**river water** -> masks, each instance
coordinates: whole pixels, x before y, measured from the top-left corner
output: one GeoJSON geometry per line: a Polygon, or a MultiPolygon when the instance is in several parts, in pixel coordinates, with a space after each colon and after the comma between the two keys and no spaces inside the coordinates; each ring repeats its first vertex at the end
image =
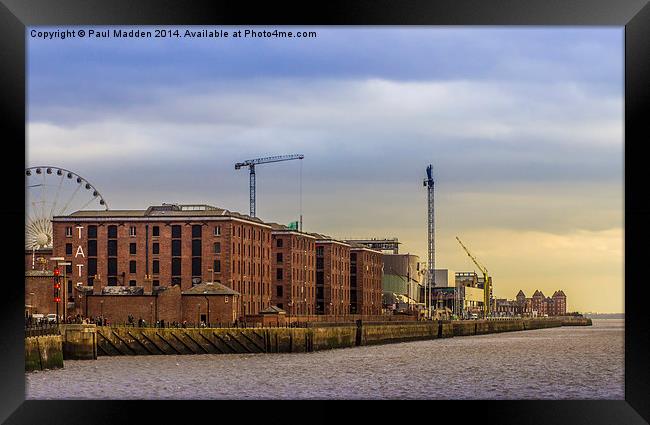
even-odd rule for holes
{"type": "Polygon", "coordinates": [[[341,398],[358,399],[624,399],[624,320],[593,320],[593,327],[567,327],[351,348],[308,353],[111,357],[101,357],[95,361],[65,361],[65,369],[26,373],[27,399],[337,399],[341,398]]]}

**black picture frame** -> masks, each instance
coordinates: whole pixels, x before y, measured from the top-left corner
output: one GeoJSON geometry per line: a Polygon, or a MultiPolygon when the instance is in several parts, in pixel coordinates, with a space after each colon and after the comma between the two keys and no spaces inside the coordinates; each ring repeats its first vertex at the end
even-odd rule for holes
{"type": "Polygon", "coordinates": [[[354,406],[355,414],[367,421],[421,421],[434,422],[540,424],[564,423],[579,424],[640,424],[650,422],[649,385],[648,318],[643,306],[649,295],[642,266],[650,237],[650,201],[645,184],[643,144],[648,138],[648,119],[642,115],[650,102],[649,68],[650,10],[647,0],[608,1],[604,0],[455,0],[434,1],[416,0],[393,1],[381,0],[333,0],[318,3],[290,1],[253,4],[243,1],[119,0],[0,0],[0,78],[4,147],[18,153],[5,158],[3,170],[9,181],[4,190],[5,201],[1,213],[4,225],[6,266],[10,272],[3,285],[3,334],[0,338],[0,381],[4,390],[0,402],[0,419],[13,424],[68,424],[157,422],[194,421],[206,414],[221,421],[234,414],[234,420],[292,420],[307,423],[315,415],[317,420],[339,420],[350,415],[336,415],[326,406],[311,406],[301,415],[294,406],[292,415],[270,406],[254,409],[227,400],[209,404],[129,401],[25,401],[23,311],[22,306],[24,277],[14,263],[23,264],[19,248],[23,245],[24,191],[17,178],[24,171],[17,157],[25,153],[26,83],[26,26],[39,25],[119,24],[124,25],[186,24],[271,25],[529,25],[625,26],[625,280],[625,401],[460,401],[426,402],[406,407],[407,412],[386,416],[387,406],[368,403],[354,406]]]}

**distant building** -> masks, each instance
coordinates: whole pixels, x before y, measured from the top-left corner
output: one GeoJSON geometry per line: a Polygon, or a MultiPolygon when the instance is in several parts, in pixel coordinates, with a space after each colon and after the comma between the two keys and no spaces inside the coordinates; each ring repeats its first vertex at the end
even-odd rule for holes
{"type": "Polygon", "coordinates": [[[343,315],[350,313],[350,245],[346,243],[321,234],[313,234],[316,238],[316,314],[343,315]]]}
{"type": "MultiPolygon", "coordinates": [[[[420,260],[419,256],[412,254],[390,254],[384,253],[382,258],[383,264],[383,268],[382,289],[384,294],[395,294],[405,298],[399,298],[400,302],[405,303],[409,306],[408,310],[414,310],[419,302],[423,301],[421,294],[421,289],[426,278],[425,271],[420,260]]],[[[394,298],[384,298],[392,300],[396,298],[394,298]]]]}
{"type": "Polygon", "coordinates": [[[555,291],[552,297],[546,297],[541,290],[536,290],[531,298],[527,298],[521,289],[516,296],[516,304],[522,315],[527,316],[542,316],[546,315],[551,316],[557,316],[566,314],[566,294],[561,290],[555,291]]]}
{"type": "Polygon", "coordinates": [[[459,314],[466,316],[473,313],[480,315],[482,315],[484,311],[483,307],[485,298],[483,286],[478,279],[483,280],[483,278],[478,276],[475,272],[455,272],[455,281],[458,292],[459,306],[457,310],[459,314]]]}
{"type": "Polygon", "coordinates": [[[345,242],[352,244],[360,245],[364,246],[373,250],[379,251],[383,253],[387,253],[398,254],[399,250],[399,243],[398,238],[367,238],[363,239],[346,239],[345,242]]]}
{"type": "Polygon", "coordinates": [[[382,271],[383,267],[382,258],[382,253],[360,245],[353,245],[350,249],[350,313],[354,314],[373,315],[379,315],[382,311],[382,271]]]}
{"type": "Polygon", "coordinates": [[[272,304],[292,315],[311,315],[316,313],[316,287],[315,282],[316,258],[315,236],[275,223],[270,223],[272,230],[271,256],[272,304]]]}
{"type": "Polygon", "coordinates": [[[434,274],[434,279],[435,287],[455,287],[455,273],[448,269],[435,269],[434,274]]]}

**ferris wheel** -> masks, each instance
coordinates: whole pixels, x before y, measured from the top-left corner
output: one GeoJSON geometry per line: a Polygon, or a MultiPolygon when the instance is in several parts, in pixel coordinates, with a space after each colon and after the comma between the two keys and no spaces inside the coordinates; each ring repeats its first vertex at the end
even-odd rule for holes
{"type": "Polygon", "coordinates": [[[25,248],[31,250],[51,248],[53,239],[52,222],[53,216],[64,215],[87,208],[108,210],[108,206],[104,198],[96,188],[84,178],[74,172],[56,166],[36,166],[25,169],[25,194],[26,198],[25,221],[25,248]]]}

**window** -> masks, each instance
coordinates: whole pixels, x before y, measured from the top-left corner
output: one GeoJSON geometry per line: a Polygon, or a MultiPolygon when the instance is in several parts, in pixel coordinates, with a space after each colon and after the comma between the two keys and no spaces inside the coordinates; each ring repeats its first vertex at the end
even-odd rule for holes
{"type": "Polygon", "coordinates": [[[180,276],[181,274],[181,259],[179,258],[173,258],[172,261],[172,276],[180,276]]]}
{"type": "Polygon", "coordinates": [[[180,285],[181,283],[181,278],[179,277],[172,277],[172,281],[171,279],[172,285],[180,285]]]}
{"type": "Polygon", "coordinates": [[[283,261],[283,254],[281,253],[277,253],[276,258],[276,262],[278,263],[282,263],[283,261]]]}
{"type": "Polygon", "coordinates": [[[276,242],[276,246],[279,248],[283,247],[283,240],[282,238],[278,238],[276,242]]]}
{"type": "Polygon", "coordinates": [[[213,252],[216,254],[220,254],[220,244],[221,243],[217,242],[213,244],[213,252]]]}
{"type": "Polygon", "coordinates": [[[160,233],[160,231],[159,226],[153,226],[152,231],[152,236],[155,237],[159,237],[160,233]]]}
{"type": "Polygon", "coordinates": [[[116,286],[117,284],[117,278],[114,276],[109,276],[108,279],[108,286],[116,286]]]}
{"type": "Polygon", "coordinates": [[[134,280],[130,280],[129,282],[129,286],[136,286],[136,281],[134,280]]]}
{"type": "Polygon", "coordinates": [[[93,257],[97,256],[97,240],[95,239],[91,239],[89,240],[88,241],[88,253],[87,253],[89,257],[93,257]]]}
{"type": "Polygon", "coordinates": [[[282,297],[283,295],[283,286],[279,285],[276,288],[276,293],[277,297],[282,297]]]}
{"type": "Polygon", "coordinates": [[[95,225],[89,225],[88,228],[88,238],[91,239],[96,239],[97,237],[97,226],[95,225]]]}
{"type": "Polygon", "coordinates": [[[201,239],[193,239],[192,242],[192,255],[193,257],[197,257],[201,256],[201,239]]]}
{"type": "Polygon", "coordinates": [[[136,243],[130,243],[129,250],[129,251],[131,255],[135,255],[136,253],[136,243]]]}
{"type": "Polygon", "coordinates": [[[276,271],[276,279],[278,280],[282,280],[283,278],[283,269],[281,268],[277,268],[276,271]]]}
{"type": "Polygon", "coordinates": [[[179,239],[176,239],[172,240],[172,256],[176,257],[180,257],[181,255],[181,240],[179,239]]]}
{"type": "Polygon", "coordinates": [[[129,264],[129,273],[136,273],[136,261],[130,261],[129,264]]]}
{"type": "MultiPolygon", "coordinates": [[[[97,258],[89,258],[88,261],[88,268],[87,272],[88,276],[95,276],[97,273],[97,258]]],[[[66,267],[70,267],[70,275],[72,271],[72,266],[71,265],[66,267]]]]}
{"type": "Polygon", "coordinates": [[[173,225],[172,228],[172,238],[181,238],[181,226],[179,225],[173,225]]]}
{"type": "Polygon", "coordinates": [[[107,246],[108,256],[117,256],[117,240],[108,240],[107,246]]]}
{"type": "Polygon", "coordinates": [[[155,242],[152,247],[152,253],[155,254],[159,254],[159,243],[155,242]]]}
{"type": "Polygon", "coordinates": [[[72,245],[71,243],[67,243],[65,246],[65,251],[66,255],[72,255],[72,245]]]}
{"type": "Polygon", "coordinates": [[[117,258],[109,258],[107,263],[108,269],[108,274],[109,276],[113,276],[117,275],[117,258]]]}
{"type": "Polygon", "coordinates": [[[117,226],[113,225],[109,226],[108,227],[108,238],[117,238],[117,226]]]}
{"type": "Polygon", "coordinates": [[[319,256],[323,256],[324,254],[324,247],[320,246],[322,247],[317,247],[316,250],[316,255],[319,256]]]}
{"type": "Polygon", "coordinates": [[[155,274],[159,274],[159,260],[153,260],[152,265],[152,273],[155,274]]]}
{"type": "Polygon", "coordinates": [[[72,237],[72,227],[66,227],[65,230],[65,236],[68,237],[72,237]]]}
{"type": "Polygon", "coordinates": [[[221,264],[220,260],[214,260],[213,263],[213,269],[215,273],[220,273],[221,271],[221,264]]]}
{"type": "Polygon", "coordinates": [[[192,225],[192,238],[201,238],[202,232],[202,225],[192,225]]]}
{"type": "Polygon", "coordinates": [[[277,306],[278,307],[281,309],[283,309],[283,304],[282,303],[278,303],[277,306]]]}
{"type": "Polygon", "coordinates": [[[214,229],[214,236],[220,236],[221,234],[221,227],[219,226],[215,226],[214,229]]]}
{"type": "Polygon", "coordinates": [[[130,226],[129,231],[130,238],[131,237],[135,237],[136,235],[136,227],[134,226],[130,226]]]}
{"type": "Polygon", "coordinates": [[[153,280],[153,286],[158,286],[160,285],[160,281],[158,280],[153,280]]]}
{"type": "MultiPolygon", "coordinates": [[[[70,264],[65,266],[65,271],[66,275],[72,275],[72,265],[70,264]]],[[[94,259],[95,261],[95,265],[96,263],[96,259],[94,259]]],[[[89,262],[89,266],[90,268],[90,264],[89,262]]],[[[92,274],[97,274],[95,273],[94,273],[92,274]]],[[[89,260],[90,262],[90,259],[89,260]]]]}
{"type": "Polygon", "coordinates": [[[192,259],[192,276],[201,276],[201,257],[195,257],[193,258],[192,259]]]}

